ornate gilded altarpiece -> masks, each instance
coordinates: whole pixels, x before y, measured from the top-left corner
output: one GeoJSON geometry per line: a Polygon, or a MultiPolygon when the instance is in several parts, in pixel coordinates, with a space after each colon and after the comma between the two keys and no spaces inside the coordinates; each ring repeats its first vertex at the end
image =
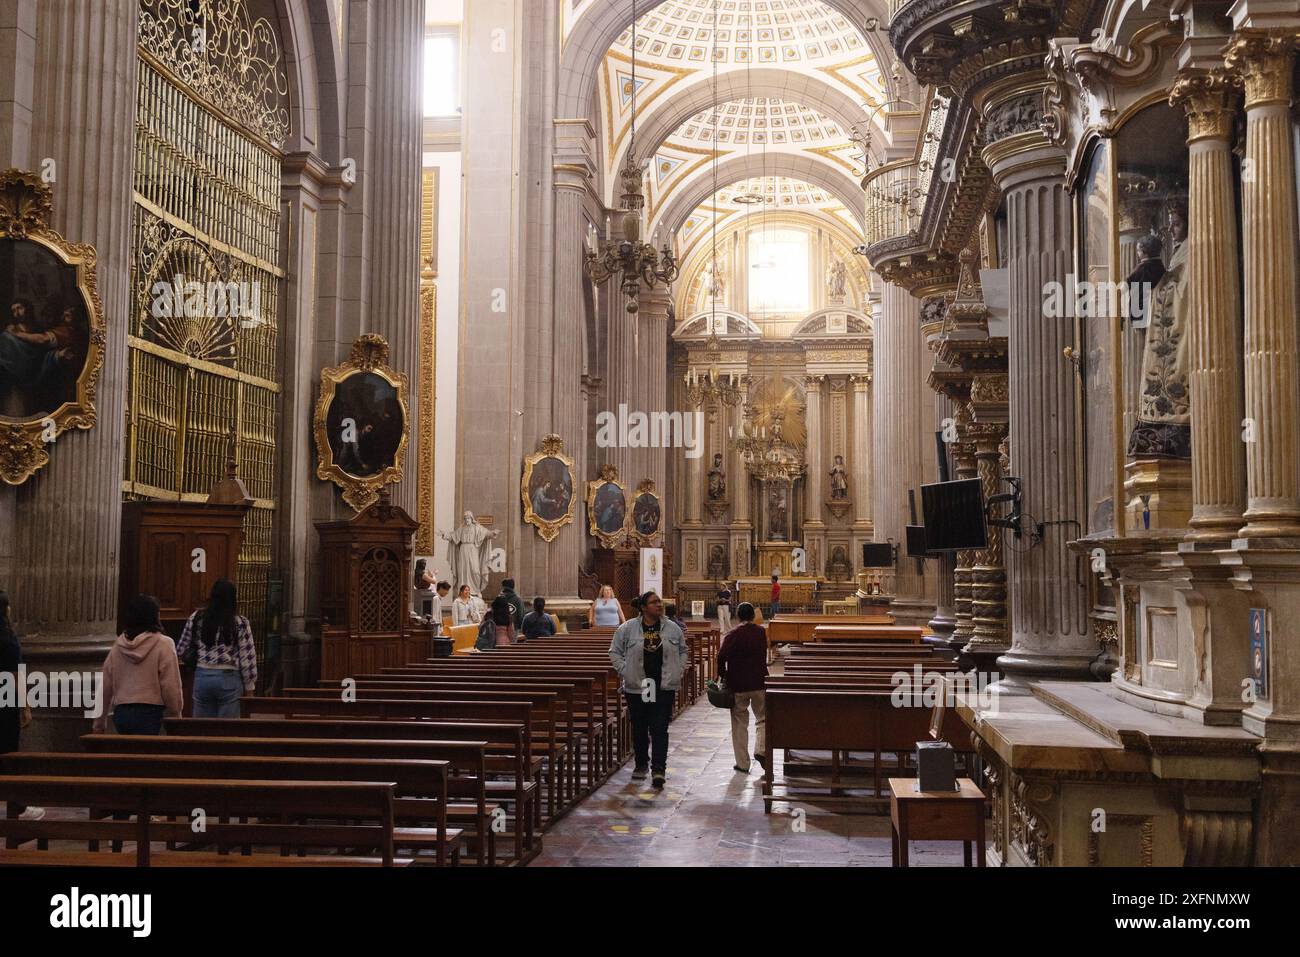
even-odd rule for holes
{"type": "Polygon", "coordinates": [[[601,466],[598,479],[587,483],[586,503],[590,535],[598,540],[605,549],[614,548],[622,544],[628,536],[627,526],[629,515],[625,485],[619,481],[618,470],[614,465],[607,463],[601,466]]]}
{"type": "Polygon", "coordinates": [[[226,437],[235,428],[238,471],[254,500],[246,521],[239,565],[240,603],[262,645],[277,498],[276,451],[282,372],[277,326],[284,270],[281,236],[282,147],[290,132],[289,83],[281,41],[272,22],[253,15],[248,0],[140,0],[131,316],[129,334],[129,389],[124,494],[128,499],[202,501],[225,473],[226,437]]]}
{"type": "Polygon", "coordinates": [[[0,173],[0,310],[0,422],[0,481],[19,486],[47,464],[61,434],[72,429],[90,430],[96,424],[95,397],[104,359],[105,319],[96,288],[96,252],[93,246],[67,242],[50,224],[53,208],[52,189],[35,173],[10,168],[0,173]]]}
{"type": "Polygon", "coordinates": [[[417,469],[417,520],[420,524],[416,532],[415,546],[417,554],[432,554],[434,550],[436,467],[436,362],[438,246],[439,172],[438,168],[425,168],[422,176],[420,331],[420,373],[417,424],[420,434],[417,469]]]}

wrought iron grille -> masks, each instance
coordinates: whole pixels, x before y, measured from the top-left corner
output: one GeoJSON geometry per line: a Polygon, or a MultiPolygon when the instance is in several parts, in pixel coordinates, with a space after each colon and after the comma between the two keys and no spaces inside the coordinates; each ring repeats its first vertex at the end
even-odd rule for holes
{"type": "Polygon", "coordinates": [[[264,651],[266,602],[276,506],[276,432],[281,379],[277,319],[284,272],[281,263],[281,155],[277,148],[287,134],[287,80],[279,62],[279,43],[268,21],[250,19],[243,0],[141,0],[132,269],[133,310],[130,324],[125,496],[134,499],[201,501],[225,474],[228,432],[235,427],[237,469],[255,502],[246,520],[239,564],[240,604],[254,628],[260,661],[264,651]],[[177,37],[190,37],[189,47],[178,46],[177,37]]]}

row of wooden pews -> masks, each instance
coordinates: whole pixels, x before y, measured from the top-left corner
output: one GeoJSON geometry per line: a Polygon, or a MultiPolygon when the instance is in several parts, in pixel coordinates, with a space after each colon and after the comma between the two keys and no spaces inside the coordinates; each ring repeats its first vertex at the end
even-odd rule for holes
{"type": "MultiPolygon", "coordinates": [[[[543,830],[597,787],[631,754],[630,728],[619,680],[607,656],[611,632],[594,630],[378,671],[310,688],[287,688],[280,697],[246,697],[241,719],[169,718],[162,736],[86,735],[82,753],[17,753],[0,758],[0,793],[9,813],[0,823],[0,865],[83,866],[357,866],[456,865],[464,859],[488,866],[525,863],[541,851],[543,830]],[[43,821],[20,821],[15,813],[22,804],[52,809],[43,821]]],[[[692,661],[678,705],[692,703],[716,663],[717,633],[691,640],[692,661]]]]}
{"type": "Polygon", "coordinates": [[[763,786],[765,811],[770,814],[774,801],[807,802],[834,807],[881,807],[889,803],[886,778],[912,774],[908,759],[918,743],[936,734],[962,753],[970,751],[969,735],[952,709],[935,711],[925,689],[957,672],[953,660],[923,641],[924,629],[881,624],[835,625],[834,639],[798,643],[784,660],[784,675],[769,677],[766,686],[766,769],[763,786]],[[781,778],[775,775],[774,755],[779,749],[785,752],[781,778]],[[907,675],[909,695],[898,694],[898,673],[907,675]],[[829,752],[829,758],[808,752],[829,752]]]}

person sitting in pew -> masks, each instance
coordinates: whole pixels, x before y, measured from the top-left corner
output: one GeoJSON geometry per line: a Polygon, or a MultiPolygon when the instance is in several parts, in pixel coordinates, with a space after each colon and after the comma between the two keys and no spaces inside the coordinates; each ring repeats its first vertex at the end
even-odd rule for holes
{"type": "Polygon", "coordinates": [[[532,640],[556,635],[556,627],[553,619],[545,611],[545,598],[538,596],[533,599],[532,611],[524,616],[522,624],[522,630],[525,640],[532,640]]]}
{"type": "Polygon", "coordinates": [[[664,616],[664,604],[657,593],[650,590],[635,600],[634,605],[639,614],[616,629],[609,650],[610,660],[622,679],[631,727],[635,765],[631,780],[644,781],[649,771],[653,773],[652,783],[656,789],[664,787],[669,739],[668,726],[673,711],[674,697],[690,661],[690,656],[683,630],[664,616]]]}
{"type": "Polygon", "coordinates": [[[237,614],[237,591],[235,583],[222,579],[213,584],[208,605],[194,613],[187,621],[176,649],[179,660],[196,665],[193,693],[193,717],[240,718],[240,700],[244,693],[252,694],[256,690],[258,674],[254,639],[248,619],[237,614]]]}
{"type": "Polygon", "coordinates": [[[468,624],[481,624],[483,616],[472,594],[468,584],[462,584],[457,596],[452,602],[453,627],[468,624]]]}
{"type": "Polygon", "coordinates": [[[165,717],[180,717],[183,709],[182,686],[175,642],[162,631],[159,602],[151,596],[139,595],[129,602],[125,615],[124,630],[110,650],[102,669],[103,682],[99,712],[93,723],[94,733],[104,733],[110,712],[117,734],[160,734],[165,717]]]}
{"type": "Polygon", "coordinates": [[[752,709],[756,724],[756,748],[754,759],[765,768],[765,684],[768,673],[766,632],[755,623],[756,612],[753,604],[746,602],[739,605],[736,615],[741,623],[724,637],[717,658],[718,673],[725,682],[727,689],[735,693],[735,703],[731,712],[731,735],[735,760],[734,771],[747,774],[751,765],[748,747],[748,732],[749,714],[752,709]]]}

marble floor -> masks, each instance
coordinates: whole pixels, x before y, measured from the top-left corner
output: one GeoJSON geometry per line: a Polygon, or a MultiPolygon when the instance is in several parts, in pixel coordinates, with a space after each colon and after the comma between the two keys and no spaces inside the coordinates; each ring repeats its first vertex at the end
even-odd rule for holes
{"type": "MultiPolygon", "coordinates": [[[[891,866],[889,817],[885,814],[841,814],[804,804],[805,815],[796,815],[789,804],[777,803],[772,814],[764,816],[759,765],[755,761],[748,776],[734,772],[728,712],[714,708],[703,698],[671,724],[667,787],[658,794],[647,785],[631,783],[631,761],[544,835],[544,850],[529,866],[891,866]]],[[[960,843],[912,842],[911,866],[962,866],[960,843]]]]}

